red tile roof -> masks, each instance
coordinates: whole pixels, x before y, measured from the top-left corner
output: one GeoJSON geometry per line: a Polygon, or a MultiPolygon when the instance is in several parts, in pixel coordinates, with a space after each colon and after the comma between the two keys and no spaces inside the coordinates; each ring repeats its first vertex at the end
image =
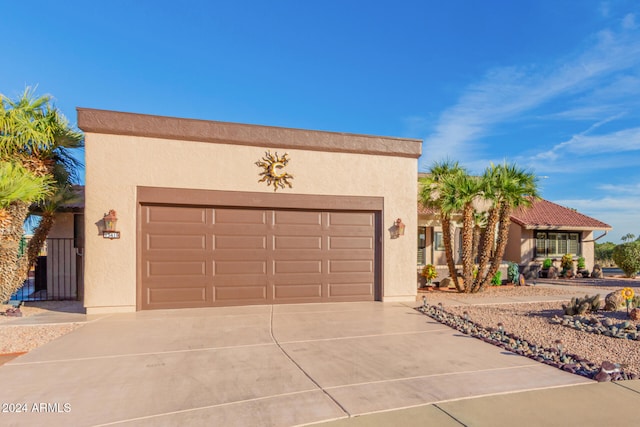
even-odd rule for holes
{"type": "Polygon", "coordinates": [[[513,212],[511,216],[512,221],[528,229],[560,229],[583,230],[611,230],[611,226],[598,220],[585,215],[573,210],[543,199],[537,199],[530,208],[520,208],[513,212]]]}
{"type": "MultiPolygon", "coordinates": [[[[585,215],[573,210],[543,199],[538,199],[531,207],[517,209],[511,216],[512,221],[527,229],[549,229],[572,230],[611,230],[611,226],[598,220],[585,215]]],[[[418,215],[434,215],[436,211],[418,202],[418,215]]]]}

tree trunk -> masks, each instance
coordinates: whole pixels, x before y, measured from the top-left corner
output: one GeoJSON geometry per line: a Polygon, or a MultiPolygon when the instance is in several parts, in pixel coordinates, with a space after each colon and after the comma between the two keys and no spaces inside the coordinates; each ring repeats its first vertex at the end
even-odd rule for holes
{"type": "Polygon", "coordinates": [[[44,246],[47,237],[55,221],[55,212],[44,212],[41,217],[41,220],[38,226],[35,230],[32,238],[30,239],[27,251],[28,260],[27,271],[34,266],[42,249],[44,246]]]}
{"type": "Polygon", "coordinates": [[[474,282],[474,285],[472,291],[474,293],[479,292],[491,279],[485,272],[485,271],[493,253],[495,237],[495,229],[499,219],[500,209],[500,204],[496,204],[489,212],[487,223],[482,240],[482,248],[480,252],[480,256],[478,268],[478,274],[474,282]]]}
{"type": "Polygon", "coordinates": [[[27,277],[21,275],[27,260],[26,254],[18,258],[19,250],[19,245],[24,233],[23,224],[28,214],[29,204],[22,202],[14,202],[6,210],[8,216],[4,219],[0,225],[0,303],[7,301],[14,292],[21,287],[27,277]]]}
{"type": "Polygon", "coordinates": [[[474,220],[474,210],[472,204],[470,202],[464,206],[463,213],[462,245],[462,259],[463,269],[464,291],[468,294],[472,289],[474,279],[473,276],[473,242],[474,220]]]}
{"type": "Polygon", "coordinates": [[[450,276],[454,282],[454,284],[459,293],[464,291],[460,286],[457,279],[457,274],[454,261],[453,254],[451,234],[451,222],[449,217],[443,214],[441,214],[442,231],[443,235],[443,241],[445,249],[445,255],[450,276]]]}
{"type": "Polygon", "coordinates": [[[479,291],[490,281],[499,269],[506,247],[509,232],[511,208],[507,205],[503,204],[500,211],[499,225],[497,243],[495,252],[490,267],[484,280],[480,287],[479,291]]]}

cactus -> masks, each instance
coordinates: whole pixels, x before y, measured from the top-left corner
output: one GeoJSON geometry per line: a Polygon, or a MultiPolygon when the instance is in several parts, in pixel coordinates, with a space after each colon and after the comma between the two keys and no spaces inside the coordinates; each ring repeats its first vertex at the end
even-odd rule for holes
{"type": "Polygon", "coordinates": [[[584,298],[573,297],[568,305],[562,304],[563,310],[565,315],[583,315],[589,312],[597,312],[600,307],[600,294],[596,294],[590,297],[586,294],[584,298]]]}

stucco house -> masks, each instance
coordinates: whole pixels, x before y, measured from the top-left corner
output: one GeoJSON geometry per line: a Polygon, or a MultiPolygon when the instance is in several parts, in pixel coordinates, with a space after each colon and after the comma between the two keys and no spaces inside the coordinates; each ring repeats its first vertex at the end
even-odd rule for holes
{"type": "Polygon", "coordinates": [[[421,140],[294,129],[157,116],[78,108],[78,125],[85,133],[86,190],[85,194],[84,301],[87,313],[122,312],[151,309],[284,303],[358,301],[415,301],[415,274],[409,260],[416,259],[416,228],[417,160],[421,153],[421,140]]]}
{"type": "MultiPolygon", "coordinates": [[[[593,270],[595,241],[605,235],[612,228],[607,224],[576,211],[543,199],[538,199],[528,208],[518,208],[512,215],[508,241],[503,259],[504,263],[509,262],[518,263],[521,271],[529,278],[533,278],[545,258],[558,259],[569,252],[576,257],[585,257],[586,269],[593,270]]],[[[435,264],[440,278],[448,276],[441,226],[436,213],[431,209],[418,202],[418,244],[417,259],[418,271],[426,264],[435,264]]],[[[461,221],[454,221],[455,229],[452,234],[454,239],[453,246],[456,263],[461,267],[461,221]]],[[[501,269],[502,277],[506,277],[506,264],[501,269]]]]}

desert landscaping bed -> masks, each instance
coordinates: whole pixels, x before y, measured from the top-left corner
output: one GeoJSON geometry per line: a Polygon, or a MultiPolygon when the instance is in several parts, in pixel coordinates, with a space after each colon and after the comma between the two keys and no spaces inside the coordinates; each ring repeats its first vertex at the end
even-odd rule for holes
{"type": "MultiPolygon", "coordinates": [[[[550,321],[554,316],[563,317],[562,303],[567,303],[568,299],[550,302],[491,304],[483,304],[483,300],[498,295],[505,297],[532,296],[550,296],[566,294],[566,290],[549,287],[512,287],[508,288],[489,288],[480,295],[461,294],[448,292],[430,292],[426,294],[430,304],[442,303],[442,307],[445,312],[464,318],[466,311],[469,321],[488,329],[497,329],[499,324],[503,326],[504,332],[520,338],[541,348],[555,349],[560,339],[564,353],[577,355],[581,358],[599,366],[604,362],[616,363],[627,374],[636,376],[640,374],[640,341],[611,337],[577,330],[550,321]],[[472,299],[479,304],[469,305],[462,305],[456,301],[472,299]]],[[[615,323],[629,321],[633,327],[637,327],[638,322],[628,320],[625,311],[620,310],[613,312],[598,311],[597,315],[602,319],[610,318],[615,323]]],[[[606,294],[615,290],[609,287],[598,288],[590,286],[584,288],[584,294],[600,293],[603,299],[606,294]]]]}
{"type": "MultiPolygon", "coordinates": [[[[0,355],[6,354],[27,352],[43,345],[68,333],[82,325],[78,323],[44,324],[25,325],[16,323],[17,317],[0,316],[0,355]]],[[[49,312],[81,312],[81,304],[77,302],[55,301],[27,303],[20,308],[23,317],[28,317],[49,312]]],[[[8,305],[0,305],[0,312],[4,312],[13,307],[8,305]]]]}

